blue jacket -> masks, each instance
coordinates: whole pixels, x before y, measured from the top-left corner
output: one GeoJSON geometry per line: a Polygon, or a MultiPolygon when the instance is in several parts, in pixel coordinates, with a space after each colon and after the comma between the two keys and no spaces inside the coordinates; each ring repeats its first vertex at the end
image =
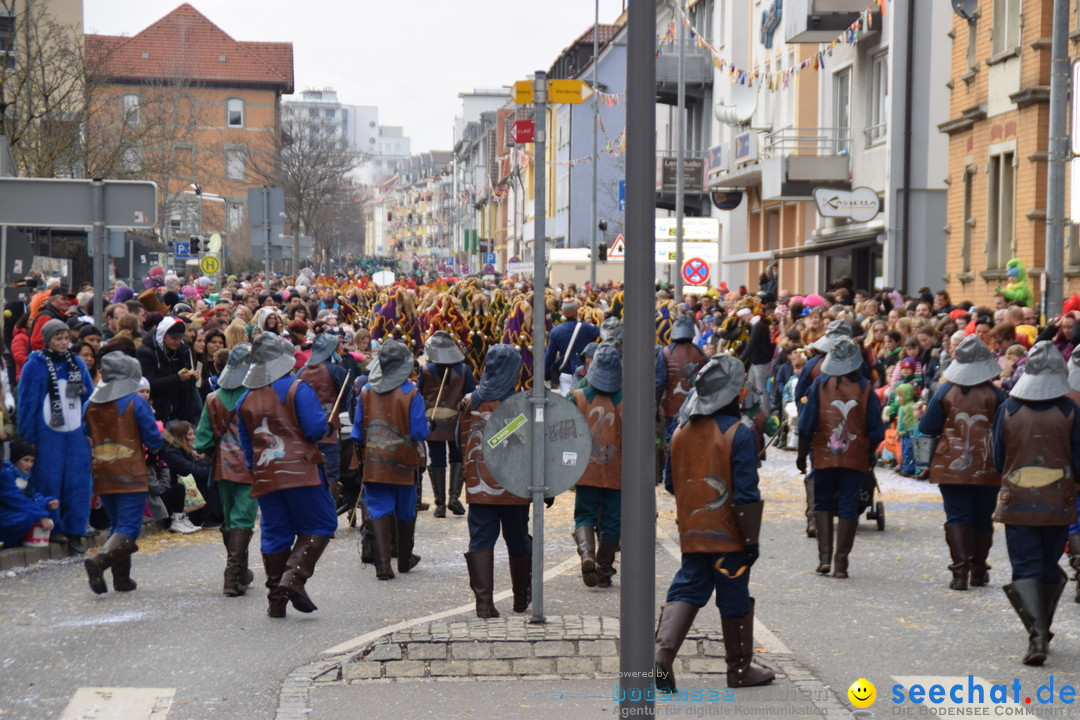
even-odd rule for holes
{"type": "Polygon", "coordinates": [[[573,374],[583,363],[579,355],[589,343],[599,337],[600,331],[598,327],[589,323],[580,321],[566,321],[554,327],[549,334],[544,363],[545,378],[552,379],[556,378],[561,373],[573,374]],[[580,324],[581,326],[571,348],[570,343],[576,328],[580,324]],[[563,364],[563,359],[568,357],[565,366],[559,369],[563,364]]]}
{"type": "Polygon", "coordinates": [[[47,498],[35,493],[31,497],[17,486],[18,469],[11,463],[6,461],[0,474],[0,541],[13,546],[20,543],[30,529],[44,518],[49,517],[49,512],[46,505],[56,498],[47,498]]]}

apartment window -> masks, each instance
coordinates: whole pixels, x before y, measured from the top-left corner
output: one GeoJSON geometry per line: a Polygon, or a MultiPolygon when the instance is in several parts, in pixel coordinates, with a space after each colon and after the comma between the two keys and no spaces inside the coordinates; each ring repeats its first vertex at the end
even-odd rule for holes
{"type": "Polygon", "coordinates": [[[325,109],[324,116],[329,119],[332,119],[336,117],[336,109],[325,109]]]}
{"type": "Polygon", "coordinates": [[[139,96],[134,93],[126,93],[121,97],[122,103],[123,120],[124,124],[135,125],[141,124],[140,107],[139,96]]]}
{"type": "Polygon", "coordinates": [[[884,140],[887,134],[888,120],[888,53],[884,52],[876,55],[871,59],[869,72],[867,112],[868,112],[866,136],[868,146],[884,140]]]}
{"type": "Polygon", "coordinates": [[[968,30],[967,41],[967,49],[966,58],[969,69],[975,69],[978,65],[977,49],[978,33],[978,24],[977,20],[972,20],[967,23],[968,30]]]}
{"type": "Polygon", "coordinates": [[[1019,47],[1022,15],[1021,10],[1021,0],[993,0],[992,44],[991,51],[994,55],[1019,47]]]}
{"type": "Polygon", "coordinates": [[[833,74],[833,119],[832,123],[835,134],[835,150],[837,154],[845,154],[849,153],[850,129],[850,88],[851,70],[848,68],[833,74]]]}
{"type": "Polygon", "coordinates": [[[241,98],[227,98],[226,105],[226,117],[227,127],[244,127],[244,100],[241,98]]]}
{"type": "Polygon", "coordinates": [[[309,108],[309,117],[314,118],[318,118],[320,115],[320,111],[318,107],[309,108]]]}
{"type": "Polygon", "coordinates": [[[1074,266],[1080,265],[1080,226],[1074,223],[1070,223],[1067,238],[1067,265],[1074,266]]]}
{"type": "Polygon", "coordinates": [[[975,223],[974,212],[973,189],[975,173],[974,167],[965,169],[963,180],[963,228],[961,250],[961,273],[967,273],[971,272],[971,250],[975,223]]]}
{"type": "Polygon", "coordinates": [[[14,68],[15,62],[15,41],[16,37],[15,28],[15,19],[13,16],[13,11],[0,6],[0,67],[14,68]]]}
{"type": "Polygon", "coordinates": [[[225,151],[225,180],[245,182],[247,178],[246,167],[246,150],[243,148],[227,148],[225,151]]]}
{"type": "Polygon", "coordinates": [[[1015,179],[1014,152],[1010,151],[991,156],[988,163],[987,220],[986,248],[988,269],[1003,269],[1011,255],[1014,243],[1015,179]]]}

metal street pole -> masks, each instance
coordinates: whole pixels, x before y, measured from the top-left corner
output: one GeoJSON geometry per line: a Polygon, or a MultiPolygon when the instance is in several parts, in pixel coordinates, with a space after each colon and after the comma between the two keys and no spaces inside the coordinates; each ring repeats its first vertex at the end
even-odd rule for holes
{"type": "Polygon", "coordinates": [[[105,185],[104,180],[98,178],[91,181],[92,203],[93,210],[92,239],[94,250],[94,254],[92,271],[94,288],[93,311],[95,322],[99,327],[103,327],[103,305],[102,300],[105,289],[105,254],[106,250],[105,233],[105,202],[104,197],[105,185]]]}
{"type": "Polygon", "coordinates": [[[678,89],[676,115],[677,147],[676,192],[676,248],[674,282],[674,297],[677,303],[683,303],[683,284],[682,269],[684,261],[683,252],[683,224],[685,203],[684,170],[686,138],[685,107],[686,103],[685,90],[685,29],[681,16],[684,0],[678,0],[677,10],[680,16],[676,18],[677,28],[677,40],[679,48],[678,61],[678,89]]]}
{"type": "Polygon", "coordinates": [[[655,174],[655,9],[652,3],[632,2],[628,9],[625,224],[627,245],[635,250],[625,258],[624,351],[624,424],[622,462],[622,581],[620,585],[620,686],[629,691],[619,703],[623,715],[652,716],[655,708],[649,692],[653,683],[655,596],[655,434],[654,351],[655,189],[650,180],[655,174]]]}
{"type": "Polygon", "coordinates": [[[545,297],[546,243],[546,128],[547,80],[545,71],[536,71],[534,79],[534,225],[533,341],[532,345],[533,371],[532,395],[533,413],[532,501],[533,511],[532,600],[531,623],[545,623],[543,603],[543,520],[545,485],[544,467],[546,432],[544,417],[546,398],[546,388],[542,371],[545,345],[546,313],[545,297]]]}
{"type": "Polygon", "coordinates": [[[599,0],[595,0],[595,7],[593,57],[593,98],[592,159],[592,193],[590,239],[590,286],[595,289],[597,282],[598,242],[598,143],[599,122],[598,63],[599,41],[599,0]]]}
{"type": "Polygon", "coordinates": [[[1044,290],[1045,313],[1049,315],[1056,314],[1062,306],[1064,287],[1065,168],[1069,150],[1069,138],[1067,124],[1068,109],[1069,61],[1068,41],[1069,25],[1069,0],[1054,0],[1052,33],[1049,123],[1049,151],[1047,175],[1047,210],[1044,265],[1046,269],[1046,286],[1044,290]]]}
{"type": "Polygon", "coordinates": [[[270,238],[271,232],[269,200],[270,200],[270,191],[268,187],[263,187],[261,191],[263,198],[263,212],[264,244],[264,255],[265,283],[268,293],[270,284],[271,266],[270,238]]]}

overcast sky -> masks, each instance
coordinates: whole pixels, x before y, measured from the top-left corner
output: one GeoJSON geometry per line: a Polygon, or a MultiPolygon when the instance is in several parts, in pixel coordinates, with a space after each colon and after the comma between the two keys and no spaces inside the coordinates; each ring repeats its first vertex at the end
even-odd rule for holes
{"type": "MultiPolygon", "coordinates": [[[[379,106],[380,124],[402,126],[412,142],[412,152],[452,149],[453,118],[462,111],[458,93],[509,85],[537,69],[548,69],[559,53],[593,24],[598,1],[601,24],[612,23],[621,13],[623,0],[382,0],[291,0],[192,0],[191,4],[234,39],[242,41],[292,41],[296,91],[333,87],[344,104],[379,106]]],[[[175,0],[84,0],[84,26],[87,33],[134,35],[181,4],[175,0]]]]}

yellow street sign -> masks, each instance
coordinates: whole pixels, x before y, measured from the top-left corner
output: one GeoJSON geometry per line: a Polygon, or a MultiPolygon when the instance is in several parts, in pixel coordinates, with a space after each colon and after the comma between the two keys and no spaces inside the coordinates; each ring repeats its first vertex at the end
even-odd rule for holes
{"type": "Polygon", "coordinates": [[[529,80],[524,80],[515,82],[510,94],[513,100],[517,104],[530,104],[534,102],[533,82],[529,80]]]}
{"type": "Polygon", "coordinates": [[[217,256],[208,254],[202,257],[199,264],[201,272],[206,275],[215,275],[221,270],[221,264],[219,259],[217,256]]]}
{"type": "Polygon", "coordinates": [[[581,104],[593,94],[593,89],[582,80],[564,79],[548,80],[548,96],[549,102],[554,103],[581,104]]]}

